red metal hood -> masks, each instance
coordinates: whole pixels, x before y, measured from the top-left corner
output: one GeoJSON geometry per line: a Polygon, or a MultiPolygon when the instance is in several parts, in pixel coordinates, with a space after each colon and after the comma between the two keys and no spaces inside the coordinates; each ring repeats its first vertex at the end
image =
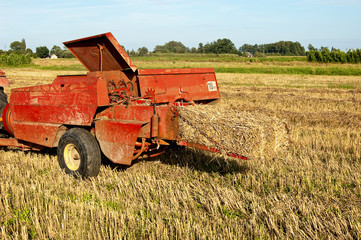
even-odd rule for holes
{"type": "Polygon", "coordinates": [[[90,72],[97,71],[125,70],[130,69],[134,72],[138,69],[136,67],[120,44],[117,41],[112,34],[113,33],[108,32],[103,34],[93,36],[65,42],[63,43],[77,58],[90,72]]]}

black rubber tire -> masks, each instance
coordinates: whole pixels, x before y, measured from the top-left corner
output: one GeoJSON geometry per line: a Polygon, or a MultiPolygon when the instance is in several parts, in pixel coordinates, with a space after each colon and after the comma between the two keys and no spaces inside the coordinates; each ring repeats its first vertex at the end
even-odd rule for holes
{"type": "Polygon", "coordinates": [[[99,145],[94,136],[88,131],[84,129],[78,128],[72,128],[63,134],[63,135],[60,139],[59,144],[57,150],[58,161],[61,168],[66,173],[71,175],[75,177],[82,177],[84,178],[97,176],[99,172],[101,163],[101,154],[100,150],[99,145]]]}
{"type": "Polygon", "coordinates": [[[5,107],[8,103],[7,96],[5,92],[4,93],[4,88],[2,87],[0,87],[0,108],[5,107]]]}
{"type": "MultiPolygon", "coordinates": [[[[5,107],[8,103],[7,96],[5,92],[4,91],[3,87],[0,87],[0,116],[1,118],[5,107]]],[[[0,130],[4,130],[3,122],[1,120],[0,123],[0,130]]]]}

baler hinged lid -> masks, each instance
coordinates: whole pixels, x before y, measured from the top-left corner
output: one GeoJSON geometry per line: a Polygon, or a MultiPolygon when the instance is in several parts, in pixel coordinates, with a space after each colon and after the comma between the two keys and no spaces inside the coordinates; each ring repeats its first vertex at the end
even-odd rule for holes
{"type": "Polygon", "coordinates": [[[65,42],[63,43],[77,58],[90,72],[97,71],[126,70],[131,69],[134,73],[137,69],[133,62],[125,51],[110,32],[106,33],[89,37],[65,42]]]}

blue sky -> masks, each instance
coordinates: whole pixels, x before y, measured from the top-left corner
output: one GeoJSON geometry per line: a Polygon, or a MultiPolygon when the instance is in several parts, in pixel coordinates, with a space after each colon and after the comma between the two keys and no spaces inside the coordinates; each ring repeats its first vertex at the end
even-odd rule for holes
{"type": "Polygon", "coordinates": [[[111,31],[120,44],[124,45],[126,49],[137,49],[144,46],[151,50],[157,45],[161,45],[171,40],[180,41],[188,47],[197,47],[200,42],[205,43],[214,41],[220,38],[229,38],[234,42],[237,48],[246,43],[251,44],[261,44],[282,41],[298,41],[307,49],[309,42],[316,47],[325,46],[339,48],[345,51],[351,48],[361,48],[361,0],[275,0],[271,1],[263,0],[224,0],[220,1],[212,0],[100,0],[56,0],[0,0],[0,49],[8,50],[11,42],[25,38],[28,47],[34,50],[39,46],[47,46],[50,50],[53,45],[63,46],[61,42],[111,31]]]}

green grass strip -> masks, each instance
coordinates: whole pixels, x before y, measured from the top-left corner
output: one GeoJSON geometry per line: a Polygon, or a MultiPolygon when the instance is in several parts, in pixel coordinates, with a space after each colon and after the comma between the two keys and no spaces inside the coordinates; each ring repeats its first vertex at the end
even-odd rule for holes
{"type": "Polygon", "coordinates": [[[171,61],[175,61],[198,62],[291,62],[295,61],[306,62],[307,58],[304,56],[279,56],[259,57],[255,57],[251,58],[241,57],[235,54],[218,54],[220,55],[214,54],[152,54],[148,56],[130,56],[134,60],[140,60],[148,62],[171,61]]]}
{"type": "Polygon", "coordinates": [[[30,67],[34,69],[47,70],[66,71],[82,71],[87,70],[83,65],[79,64],[74,64],[65,66],[59,65],[45,66],[33,65],[30,67]]]}
{"type": "Polygon", "coordinates": [[[216,73],[247,73],[270,74],[283,74],[306,75],[330,75],[335,76],[333,75],[342,76],[361,76],[361,68],[322,68],[314,67],[316,68],[310,67],[247,67],[245,68],[214,68],[216,73]]]}
{"type": "MultiPolygon", "coordinates": [[[[303,67],[283,66],[259,66],[255,67],[249,66],[244,67],[218,67],[214,68],[217,73],[237,73],[260,74],[281,74],[304,75],[320,75],[343,76],[361,76],[361,68],[352,67],[319,67],[307,66],[303,67]]],[[[41,66],[33,64],[25,64],[27,65],[16,66],[18,67],[10,66],[6,66],[9,68],[28,68],[44,70],[65,71],[87,71],[85,67],[81,64],[63,65],[41,66]]],[[[180,65],[179,68],[192,67],[188,66],[180,65]]],[[[169,66],[165,66],[161,68],[173,68],[169,66]]],[[[146,67],[149,68],[154,68],[152,67],[146,67]]]]}

